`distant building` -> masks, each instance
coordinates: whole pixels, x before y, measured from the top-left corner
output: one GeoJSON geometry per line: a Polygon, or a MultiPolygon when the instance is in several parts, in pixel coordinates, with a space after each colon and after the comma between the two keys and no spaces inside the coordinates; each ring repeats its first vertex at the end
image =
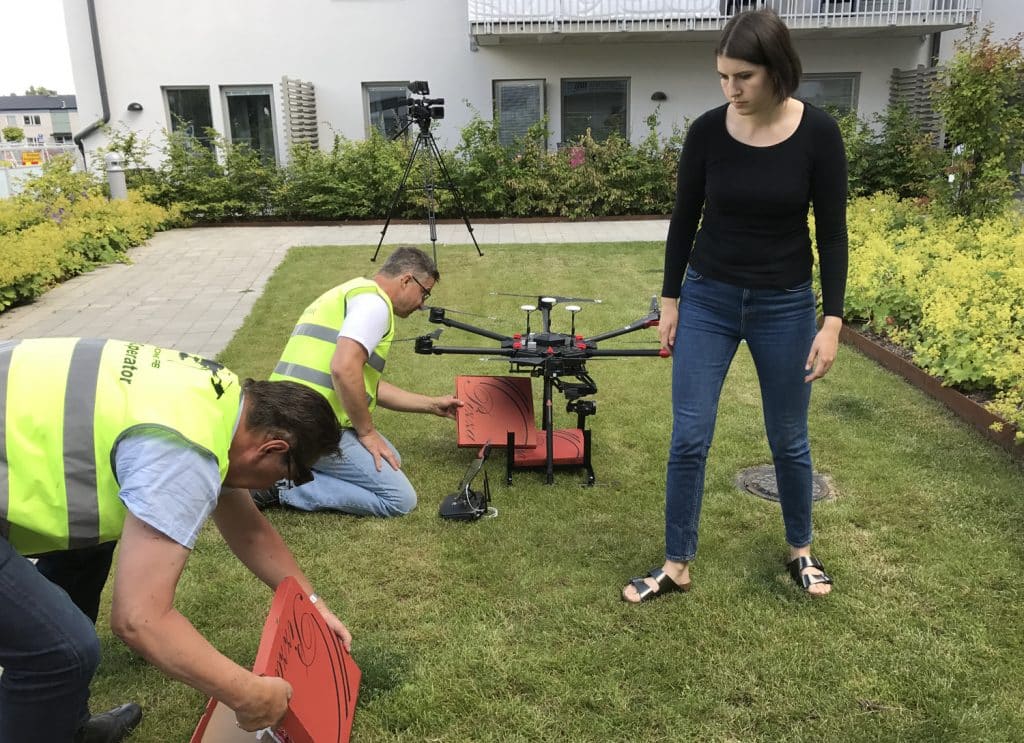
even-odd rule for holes
{"type": "Polygon", "coordinates": [[[44,145],[57,144],[71,144],[73,135],[79,128],[76,97],[72,95],[47,96],[43,95],[0,96],[0,130],[7,127],[17,127],[24,131],[24,143],[44,145]]]}

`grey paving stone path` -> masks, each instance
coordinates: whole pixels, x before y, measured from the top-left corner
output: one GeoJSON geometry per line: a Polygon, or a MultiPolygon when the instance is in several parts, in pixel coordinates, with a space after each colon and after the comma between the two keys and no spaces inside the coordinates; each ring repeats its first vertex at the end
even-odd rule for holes
{"type": "MultiPolygon", "coordinates": [[[[159,233],[145,244],[130,251],[131,263],[107,266],[75,278],[47,292],[35,302],[0,314],[0,338],[59,337],[110,337],[146,342],[212,357],[224,349],[249,312],[271,274],[291,247],[306,245],[349,245],[376,246],[382,224],[341,226],[216,227],[173,230],[159,233]]],[[[474,224],[474,234],[479,244],[602,242],[664,240],[669,223],[666,219],[585,222],[503,222],[474,224]]],[[[414,244],[430,250],[427,225],[393,224],[388,229],[382,257],[396,244],[414,244]]],[[[469,231],[462,223],[437,225],[439,263],[444,270],[443,246],[466,245],[473,250],[469,231]]],[[[367,275],[379,264],[370,263],[371,249],[367,254],[367,275]]]]}

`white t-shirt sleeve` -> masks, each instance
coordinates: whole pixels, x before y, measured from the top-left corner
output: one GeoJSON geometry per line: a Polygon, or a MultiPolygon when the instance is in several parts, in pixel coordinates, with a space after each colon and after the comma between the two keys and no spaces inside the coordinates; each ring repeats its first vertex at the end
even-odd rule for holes
{"type": "Polygon", "coordinates": [[[371,355],[388,330],[390,318],[387,305],[384,299],[375,293],[366,292],[358,294],[349,298],[346,310],[346,315],[339,332],[339,337],[345,337],[357,341],[371,355]]]}

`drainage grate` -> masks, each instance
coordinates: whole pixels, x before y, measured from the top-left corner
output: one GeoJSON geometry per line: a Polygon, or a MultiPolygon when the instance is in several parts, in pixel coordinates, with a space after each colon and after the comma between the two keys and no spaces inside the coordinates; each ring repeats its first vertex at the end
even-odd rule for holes
{"type": "MultiPolygon", "coordinates": [[[[767,500],[778,502],[779,498],[774,466],[768,465],[762,465],[743,469],[737,474],[736,484],[739,489],[767,500]]],[[[819,473],[815,472],[812,477],[812,501],[818,501],[833,498],[833,493],[827,477],[819,473]]]]}

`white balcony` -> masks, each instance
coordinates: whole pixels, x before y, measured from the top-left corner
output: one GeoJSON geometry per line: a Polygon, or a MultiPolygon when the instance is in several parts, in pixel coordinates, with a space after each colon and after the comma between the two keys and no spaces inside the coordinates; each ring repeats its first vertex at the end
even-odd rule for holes
{"type": "Polygon", "coordinates": [[[797,37],[852,37],[924,34],[964,27],[977,19],[982,0],[468,0],[468,15],[471,34],[480,45],[516,43],[556,43],[593,40],[652,41],[688,39],[703,40],[716,36],[734,12],[763,5],[773,8],[797,37]]]}

